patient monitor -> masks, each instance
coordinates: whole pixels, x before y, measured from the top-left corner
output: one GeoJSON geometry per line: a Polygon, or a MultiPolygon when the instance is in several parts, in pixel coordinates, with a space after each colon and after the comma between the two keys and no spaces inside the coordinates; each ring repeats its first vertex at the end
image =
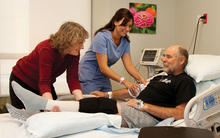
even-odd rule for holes
{"type": "Polygon", "coordinates": [[[158,67],[162,67],[162,61],[160,61],[160,57],[162,56],[164,49],[162,48],[145,48],[142,53],[140,61],[140,65],[143,65],[148,67],[148,73],[149,73],[148,77],[152,77],[155,73],[155,68],[158,67]]]}
{"type": "Polygon", "coordinates": [[[163,49],[161,48],[150,48],[152,49],[148,48],[145,48],[142,53],[142,54],[140,62],[141,65],[145,65],[158,66],[162,66],[162,61],[161,63],[160,58],[162,55],[163,49]]]}
{"type": "Polygon", "coordinates": [[[193,98],[188,102],[184,112],[184,119],[186,126],[191,127],[195,127],[211,129],[213,131],[217,134],[219,135],[220,133],[220,84],[213,86],[209,89],[201,93],[193,98]]]}

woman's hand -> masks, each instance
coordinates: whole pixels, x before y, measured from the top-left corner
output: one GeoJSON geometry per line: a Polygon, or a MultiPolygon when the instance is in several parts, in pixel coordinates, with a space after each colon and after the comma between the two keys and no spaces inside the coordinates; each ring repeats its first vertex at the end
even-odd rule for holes
{"type": "Polygon", "coordinates": [[[60,112],[60,110],[58,106],[54,106],[51,110],[44,110],[44,112],[60,112]]]}
{"type": "Polygon", "coordinates": [[[136,96],[139,92],[140,87],[139,86],[138,84],[130,82],[126,80],[124,80],[123,83],[124,84],[126,88],[128,88],[132,95],[136,96]]]}
{"type": "Polygon", "coordinates": [[[60,112],[60,110],[58,106],[54,106],[51,110],[51,112],[60,112]]]}
{"type": "Polygon", "coordinates": [[[142,77],[141,78],[139,81],[140,83],[146,85],[148,81],[142,77]]]}
{"type": "Polygon", "coordinates": [[[50,92],[46,92],[41,96],[48,99],[53,100],[52,94],[50,92]]]}
{"type": "MultiPolygon", "coordinates": [[[[41,96],[48,99],[53,100],[52,95],[50,92],[46,92],[41,96]]],[[[54,106],[50,111],[48,110],[44,110],[44,112],[59,112],[60,111],[58,106],[54,106]]]]}
{"type": "Polygon", "coordinates": [[[80,89],[76,89],[72,91],[72,93],[74,96],[76,100],[76,101],[80,101],[78,100],[83,99],[83,95],[81,90],[80,89]]]}
{"type": "Polygon", "coordinates": [[[106,92],[96,91],[94,91],[89,94],[94,95],[97,97],[103,97],[108,98],[108,93],[106,92]]]}

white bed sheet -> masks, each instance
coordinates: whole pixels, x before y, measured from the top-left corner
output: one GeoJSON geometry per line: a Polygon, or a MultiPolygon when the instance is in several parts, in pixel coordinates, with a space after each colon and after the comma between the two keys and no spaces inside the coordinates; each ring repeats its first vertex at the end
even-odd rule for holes
{"type": "MultiPolygon", "coordinates": [[[[26,130],[24,126],[21,122],[12,118],[9,113],[4,113],[6,114],[0,114],[0,137],[3,138],[29,138],[31,137],[27,131],[26,130]]],[[[82,132],[75,134],[68,135],[59,137],[60,138],[104,138],[118,138],[138,138],[138,134],[132,133],[121,134],[113,133],[115,134],[100,130],[89,130],[91,131],[82,132]]]]}

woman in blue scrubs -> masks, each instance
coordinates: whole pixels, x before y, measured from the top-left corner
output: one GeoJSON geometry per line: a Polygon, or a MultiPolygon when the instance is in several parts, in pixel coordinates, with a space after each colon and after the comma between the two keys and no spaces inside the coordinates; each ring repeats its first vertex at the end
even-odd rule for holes
{"type": "Polygon", "coordinates": [[[101,28],[96,31],[95,36],[90,47],[80,62],[79,67],[80,72],[79,73],[79,78],[83,93],[88,94],[93,91],[99,91],[108,92],[112,91],[111,84],[109,78],[118,82],[123,85],[127,88],[133,93],[140,87],[136,84],[127,80],[122,76],[113,71],[110,66],[114,64],[121,58],[123,62],[124,66],[129,74],[141,83],[145,84],[146,81],[140,74],[132,63],[130,53],[130,41],[127,34],[131,29],[133,22],[133,17],[131,13],[128,9],[120,8],[115,14],[109,22],[105,26],[101,28]]]}

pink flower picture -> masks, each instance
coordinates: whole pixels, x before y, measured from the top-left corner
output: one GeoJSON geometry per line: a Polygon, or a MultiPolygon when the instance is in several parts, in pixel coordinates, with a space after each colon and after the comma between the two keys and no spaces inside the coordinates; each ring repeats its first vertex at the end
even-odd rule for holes
{"type": "Polygon", "coordinates": [[[130,6],[130,10],[133,15],[134,19],[134,23],[131,30],[131,33],[140,33],[155,34],[156,32],[156,20],[157,6],[154,4],[135,3],[130,3],[129,6],[130,6]]]}

